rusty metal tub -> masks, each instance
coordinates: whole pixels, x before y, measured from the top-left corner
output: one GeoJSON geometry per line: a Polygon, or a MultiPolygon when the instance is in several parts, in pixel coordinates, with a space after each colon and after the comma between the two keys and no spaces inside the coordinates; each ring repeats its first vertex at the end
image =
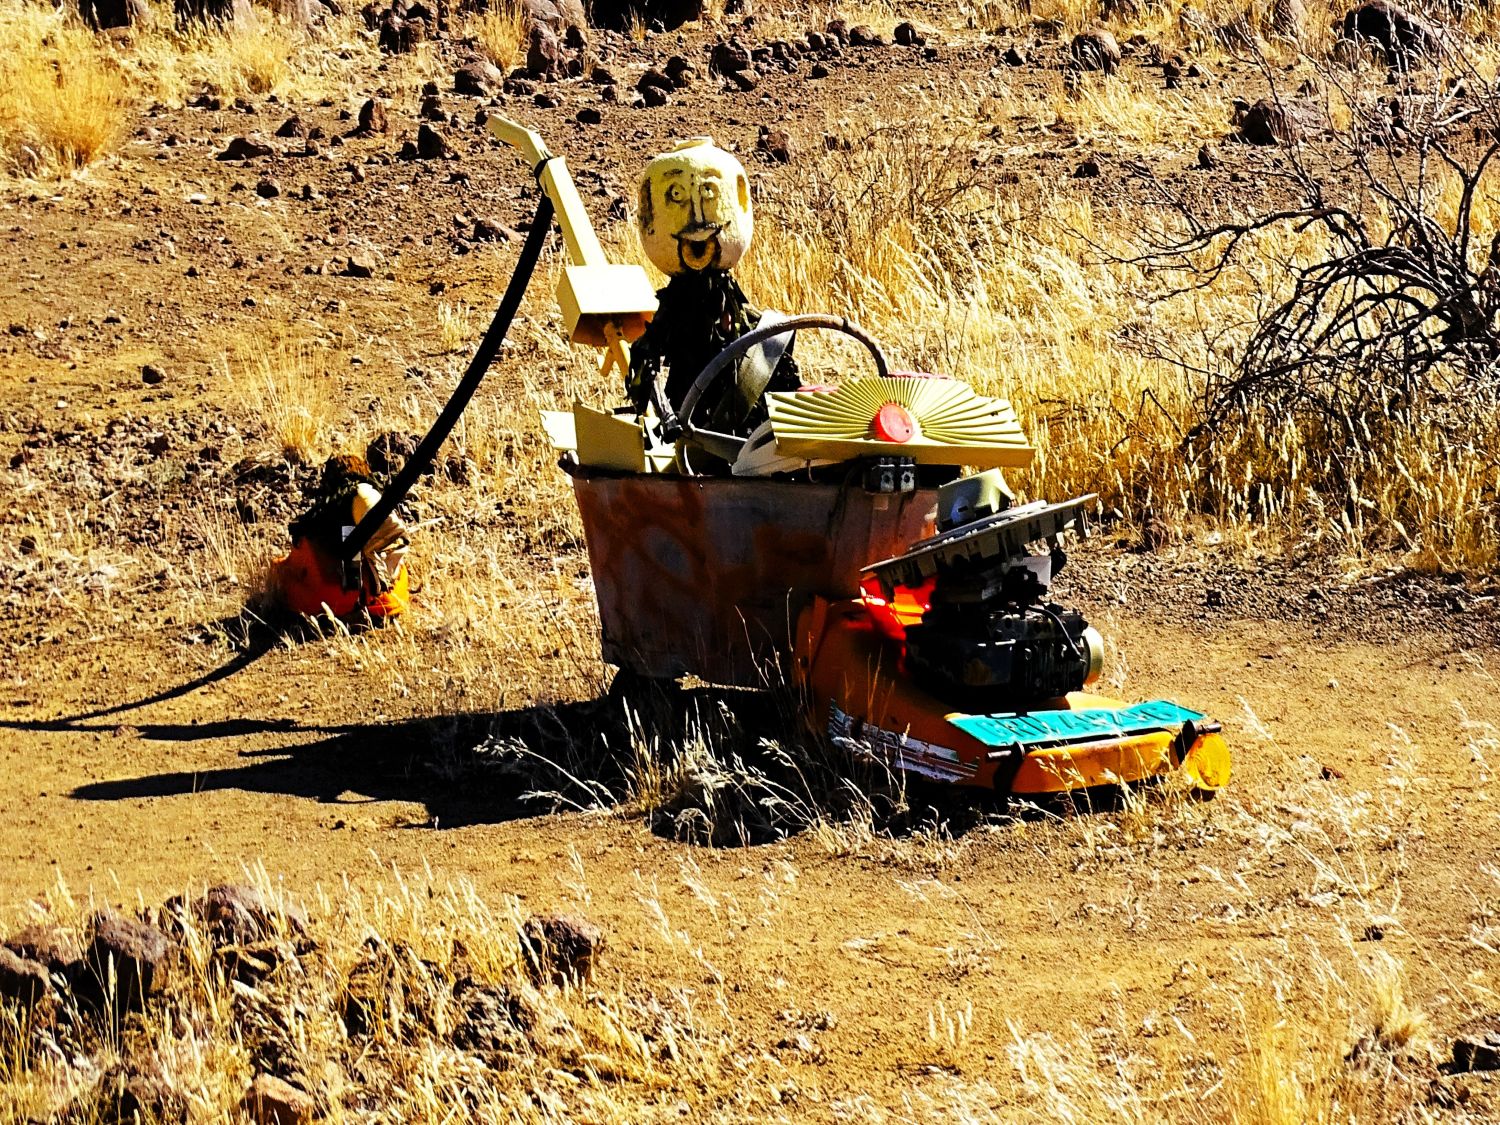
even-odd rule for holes
{"type": "Polygon", "coordinates": [[[788,668],[795,616],[809,594],[852,598],[857,592],[860,567],[900,552],[933,531],[937,492],[930,490],[894,495],[870,494],[859,487],[760,479],[624,474],[569,467],[583,523],[599,608],[603,659],[640,674],[664,679],[690,675],[718,684],[759,688],[780,668],[788,668]]]}

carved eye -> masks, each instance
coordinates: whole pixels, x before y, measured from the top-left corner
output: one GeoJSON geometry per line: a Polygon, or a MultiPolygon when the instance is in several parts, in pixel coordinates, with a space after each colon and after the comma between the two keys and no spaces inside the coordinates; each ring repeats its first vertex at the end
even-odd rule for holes
{"type": "Polygon", "coordinates": [[[701,197],[706,201],[710,201],[716,199],[717,195],[717,188],[715,184],[711,182],[704,182],[700,188],[701,197]]]}
{"type": "Polygon", "coordinates": [[[680,204],[687,202],[687,191],[679,184],[673,184],[667,189],[666,198],[669,203],[680,204]]]}

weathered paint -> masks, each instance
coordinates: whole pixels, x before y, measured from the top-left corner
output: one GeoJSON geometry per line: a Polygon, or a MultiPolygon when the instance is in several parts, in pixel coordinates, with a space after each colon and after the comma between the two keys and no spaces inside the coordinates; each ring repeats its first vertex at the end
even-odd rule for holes
{"type": "Polygon", "coordinates": [[[925,489],[908,495],[872,495],[857,487],[759,479],[594,473],[577,468],[572,472],[600,609],[603,659],[651,677],[696,676],[719,685],[760,686],[790,666],[791,639],[798,612],[812,594],[838,600],[855,596],[861,567],[897,553],[933,532],[937,492],[925,489]]]}

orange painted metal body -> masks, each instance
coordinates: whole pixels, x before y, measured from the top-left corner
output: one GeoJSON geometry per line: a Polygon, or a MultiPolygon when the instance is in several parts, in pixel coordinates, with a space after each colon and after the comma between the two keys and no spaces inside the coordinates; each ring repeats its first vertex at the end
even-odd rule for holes
{"type": "MultiPolygon", "coordinates": [[[[857,752],[880,755],[891,766],[939,780],[1019,795],[1045,795],[1108,784],[1133,783],[1180,770],[1194,787],[1212,791],[1228,783],[1228,749],[1217,730],[1201,734],[1187,747],[1173,730],[1066,745],[1033,747],[1023,752],[1012,747],[1001,753],[947,721],[954,710],[907,678],[900,669],[901,646],[880,631],[860,600],[831,601],[817,597],[806,607],[798,623],[794,668],[813,726],[857,752]]],[[[1037,709],[1082,709],[1122,707],[1116,699],[1078,692],[1037,705],[1037,709]]]]}
{"type": "Polygon", "coordinates": [[[406,567],[401,565],[388,589],[377,593],[368,588],[368,574],[365,587],[348,591],[342,585],[340,561],[318,548],[309,538],[298,539],[289,554],[273,563],[272,582],[279,601],[294,613],[306,616],[320,616],[326,613],[338,618],[350,617],[362,609],[375,619],[397,616],[409,607],[410,597],[406,567]]]}
{"type": "Polygon", "coordinates": [[[790,664],[793,630],[801,610],[812,594],[834,599],[856,596],[861,567],[900,552],[934,530],[936,491],[879,495],[854,487],[781,480],[615,473],[568,466],[581,514],[599,606],[603,659],[641,674],[662,679],[691,675],[719,685],[759,687],[784,677],[790,664]]]}

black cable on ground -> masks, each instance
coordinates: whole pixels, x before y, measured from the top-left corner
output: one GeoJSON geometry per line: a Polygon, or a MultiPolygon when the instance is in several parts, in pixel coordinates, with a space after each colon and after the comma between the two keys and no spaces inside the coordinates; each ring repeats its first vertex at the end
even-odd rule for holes
{"type": "Polygon", "coordinates": [[[380,501],[366,513],[342,544],[341,557],[351,559],[358,556],[374,533],[403,500],[415,482],[430,466],[498,354],[535,270],[551,227],[554,209],[550,198],[543,192],[516,267],[494,317],[464,375],[437,419],[383,494],[380,501]]]}

